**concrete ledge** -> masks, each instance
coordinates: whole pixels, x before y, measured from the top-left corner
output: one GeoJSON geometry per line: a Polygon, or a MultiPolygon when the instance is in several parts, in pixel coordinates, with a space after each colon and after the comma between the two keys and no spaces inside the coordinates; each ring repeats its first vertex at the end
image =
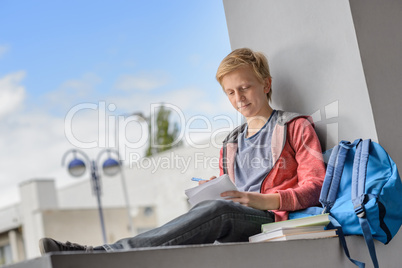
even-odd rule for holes
{"type": "MultiPolygon", "coordinates": [[[[117,268],[148,267],[170,268],[175,267],[218,267],[222,268],[245,267],[296,267],[300,268],[323,267],[355,267],[345,256],[337,238],[330,238],[326,239],[306,240],[264,243],[235,243],[215,245],[178,246],[158,248],[143,248],[125,252],[107,253],[71,253],[49,254],[39,258],[8,266],[8,268],[65,268],[69,267],[80,268],[119,267],[117,268]]],[[[402,257],[402,237],[397,235],[388,246],[376,241],[376,248],[379,261],[381,267],[401,267],[402,257]]],[[[366,267],[373,267],[363,238],[358,236],[346,237],[352,258],[366,262],[366,267]]]]}

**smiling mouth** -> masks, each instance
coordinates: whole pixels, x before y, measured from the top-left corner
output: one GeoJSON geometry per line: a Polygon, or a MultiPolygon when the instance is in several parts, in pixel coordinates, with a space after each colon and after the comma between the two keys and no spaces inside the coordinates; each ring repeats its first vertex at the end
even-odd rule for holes
{"type": "Polygon", "coordinates": [[[251,104],[249,103],[241,106],[238,106],[238,109],[243,109],[249,106],[251,104]]]}

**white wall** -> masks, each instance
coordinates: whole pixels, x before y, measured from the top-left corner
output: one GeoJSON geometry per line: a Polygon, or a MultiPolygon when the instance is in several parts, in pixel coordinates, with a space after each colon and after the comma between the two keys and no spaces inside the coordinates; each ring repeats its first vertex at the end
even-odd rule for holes
{"type": "Polygon", "coordinates": [[[21,199],[20,210],[23,226],[23,233],[26,257],[31,258],[39,256],[38,240],[44,236],[44,227],[43,223],[42,210],[47,209],[53,209],[58,207],[55,188],[55,184],[53,180],[42,180],[30,180],[20,184],[20,193],[21,199]]]}
{"type": "MultiPolygon", "coordinates": [[[[43,221],[44,236],[53,238],[60,241],[70,241],[84,245],[100,246],[104,244],[98,212],[96,208],[92,209],[57,210],[47,210],[42,212],[43,221]]],[[[103,210],[104,219],[107,243],[112,243],[124,237],[130,236],[130,232],[128,228],[128,221],[125,209],[123,208],[110,208],[103,210]]],[[[38,243],[36,240],[36,247],[38,243]]]]}
{"type": "Polygon", "coordinates": [[[0,233],[5,232],[11,229],[18,228],[22,223],[21,215],[20,210],[20,206],[21,205],[18,204],[3,208],[0,211],[0,233]]]}
{"type": "Polygon", "coordinates": [[[366,76],[367,84],[376,124],[379,142],[388,152],[399,167],[402,167],[402,145],[400,138],[402,131],[402,110],[401,106],[402,100],[401,88],[402,82],[402,77],[401,73],[402,65],[402,55],[401,51],[402,45],[402,1],[398,0],[386,0],[382,1],[372,0],[352,0],[350,4],[354,22],[363,65],[366,76]]]}
{"type": "Polygon", "coordinates": [[[357,138],[370,138],[377,140],[377,135],[356,36],[348,0],[255,0],[251,1],[235,0],[223,0],[232,49],[247,47],[263,52],[268,57],[273,78],[273,107],[286,110],[312,115],[317,123],[317,130],[324,148],[330,148],[343,139],[350,140],[357,138]]]}

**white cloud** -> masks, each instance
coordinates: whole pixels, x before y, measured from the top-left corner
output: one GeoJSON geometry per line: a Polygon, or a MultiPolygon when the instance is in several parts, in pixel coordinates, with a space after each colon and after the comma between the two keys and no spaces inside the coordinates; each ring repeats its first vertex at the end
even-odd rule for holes
{"type": "Polygon", "coordinates": [[[1,58],[8,52],[9,48],[8,46],[4,45],[0,45],[0,58],[1,58]]]}
{"type": "Polygon", "coordinates": [[[115,87],[117,89],[126,91],[135,90],[141,90],[146,91],[158,88],[165,85],[169,80],[167,75],[163,73],[159,72],[153,73],[144,73],[133,75],[121,75],[117,80],[115,87]]]}
{"type": "Polygon", "coordinates": [[[63,83],[55,90],[47,94],[45,97],[49,104],[57,106],[60,109],[65,110],[79,102],[84,98],[89,96],[93,99],[92,95],[95,91],[96,86],[101,83],[102,79],[97,75],[93,73],[87,73],[83,74],[81,78],[73,79],[68,80],[63,83]]]}
{"type": "MultiPolygon", "coordinates": [[[[66,169],[61,166],[61,160],[64,153],[74,147],[65,136],[65,120],[63,116],[52,115],[46,108],[33,106],[28,110],[15,111],[17,107],[23,107],[26,89],[20,85],[26,72],[16,72],[0,78],[0,116],[10,115],[4,120],[0,120],[0,160],[2,164],[0,171],[0,207],[18,201],[18,184],[27,180],[41,178],[54,178],[58,186],[74,182],[74,179],[67,174],[66,169]]],[[[100,80],[96,75],[88,74],[79,79],[71,80],[64,83],[58,90],[47,97],[58,105],[66,102],[70,105],[75,95],[88,94],[100,80]]],[[[85,141],[105,139],[103,132],[99,134],[98,115],[95,111],[89,114],[79,112],[73,122],[73,130],[78,139],[85,141]]],[[[85,150],[92,159],[93,151],[100,152],[100,147],[92,150],[85,150]]]]}
{"type": "Polygon", "coordinates": [[[25,75],[25,71],[21,71],[12,73],[0,78],[0,118],[1,118],[21,107],[26,95],[25,88],[19,83],[24,79],[25,75]]]}
{"type": "MultiPolygon", "coordinates": [[[[34,111],[23,114],[16,114],[9,120],[0,121],[0,160],[2,164],[0,171],[0,207],[13,203],[18,202],[18,184],[24,181],[34,179],[55,179],[57,185],[61,186],[77,182],[77,180],[89,178],[89,173],[81,178],[73,178],[67,172],[66,167],[61,165],[63,154],[72,148],[79,149],[89,156],[90,159],[96,159],[100,151],[110,146],[109,140],[114,140],[115,136],[114,129],[103,128],[103,122],[99,122],[97,111],[88,110],[76,113],[71,125],[73,129],[74,136],[77,140],[85,143],[93,141],[97,142],[97,146],[89,149],[77,148],[66,138],[65,131],[66,123],[64,117],[56,117],[50,114],[34,111]],[[105,143],[102,147],[100,143],[105,143]]],[[[129,129],[129,134],[137,130],[129,129]]],[[[71,158],[71,154],[67,159],[65,165],[71,158]]],[[[143,149],[136,150],[141,153],[143,149]]],[[[131,127],[136,127],[133,123],[131,127]]],[[[131,152],[134,150],[129,150],[126,152],[131,152]]]]}
{"type": "Polygon", "coordinates": [[[72,79],[67,81],[63,83],[60,87],[61,90],[72,90],[77,93],[82,95],[86,93],[91,92],[95,86],[101,82],[101,78],[95,74],[93,73],[86,73],[79,79],[72,79]]]}
{"type": "Polygon", "coordinates": [[[13,192],[17,194],[18,190],[17,185],[26,180],[37,178],[48,178],[54,174],[55,169],[60,169],[62,148],[67,146],[65,142],[61,142],[63,138],[62,120],[53,118],[44,114],[26,114],[24,115],[18,114],[13,116],[11,120],[3,121],[0,124],[0,135],[2,138],[0,157],[3,167],[0,171],[0,205],[8,204],[11,202],[15,202],[18,196],[9,197],[3,193],[13,192]]]}

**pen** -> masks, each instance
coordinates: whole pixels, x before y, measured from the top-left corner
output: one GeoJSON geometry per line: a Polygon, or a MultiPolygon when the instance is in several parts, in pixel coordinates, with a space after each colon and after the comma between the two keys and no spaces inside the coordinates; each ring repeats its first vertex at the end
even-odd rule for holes
{"type": "Polygon", "coordinates": [[[191,180],[194,181],[206,181],[204,179],[198,178],[193,177],[191,180]]]}

